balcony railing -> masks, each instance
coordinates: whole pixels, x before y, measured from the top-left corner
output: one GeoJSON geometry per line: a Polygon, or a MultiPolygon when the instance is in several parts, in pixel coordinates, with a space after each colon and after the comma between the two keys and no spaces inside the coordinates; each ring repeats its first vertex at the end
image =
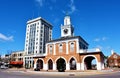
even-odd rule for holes
{"type": "Polygon", "coordinates": [[[82,53],[88,53],[94,52],[98,52],[102,51],[98,48],[94,48],[92,49],[80,49],[79,52],[82,53]]]}

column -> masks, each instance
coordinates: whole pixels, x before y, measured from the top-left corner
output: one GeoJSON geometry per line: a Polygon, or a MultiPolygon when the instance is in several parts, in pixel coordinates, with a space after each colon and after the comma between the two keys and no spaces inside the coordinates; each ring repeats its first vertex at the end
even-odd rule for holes
{"type": "Polygon", "coordinates": [[[97,70],[102,70],[101,63],[102,62],[98,62],[97,65],[97,70]]]}
{"type": "Polygon", "coordinates": [[[102,69],[104,69],[105,65],[104,67],[104,62],[102,62],[102,69]]]}
{"type": "Polygon", "coordinates": [[[38,64],[34,63],[34,69],[38,66],[36,65],[38,64]]]}
{"type": "Polygon", "coordinates": [[[56,65],[57,64],[53,63],[53,70],[56,70],[56,65]]]}
{"type": "Polygon", "coordinates": [[[81,63],[81,70],[85,70],[84,63],[81,63]]]}
{"type": "Polygon", "coordinates": [[[68,42],[66,42],[66,54],[68,54],[68,42]]]}
{"type": "Polygon", "coordinates": [[[76,67],[78,71],[79,69],[80,71],[80,63],[77,63],[76,67]]]}
{"type": "Polygon", "coordinates": [[[70,66],[69,63],[66,63],[66,70],[70,70],[70,66]]]}
{"type": "Polygon", "coordinates": [[[54,54],[52,55],[56,55],[56,48],[55,44],[53,44],[54,46],[54,54]]]}
{"type": "Polygon", "coordinates": [[[43,64],[43,70],[48,70],[48,64],[43,64]]]}

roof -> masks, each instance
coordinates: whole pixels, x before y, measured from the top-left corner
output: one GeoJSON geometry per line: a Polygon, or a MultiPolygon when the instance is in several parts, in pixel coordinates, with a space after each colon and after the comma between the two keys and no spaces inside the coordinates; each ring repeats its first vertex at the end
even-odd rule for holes
{"type": "Polygon", "coordinates": [[[35,22],[39,20],[41,20],[48,24],[52,27],[52,24],[51,24],[47,21],[41,17],[40,17],[27,21],[27,25],[28,24],[35,22]]]}
{"type": "Polygon", "coordinates": [[[105,57],[102,51],[98,51],[100,52],[92,52],[80,53],[80,55],[92,54],[100,54],[105,57]]]}
{"type": "Polygon", "coordinates": [[[70,37],[61,37],[61,38],[49,41],[47,43],[59,41],[68,40],[78,38],[78,39],[84,41],[88,46],[89,44],[80,36],[72,36],[70,37]]]}

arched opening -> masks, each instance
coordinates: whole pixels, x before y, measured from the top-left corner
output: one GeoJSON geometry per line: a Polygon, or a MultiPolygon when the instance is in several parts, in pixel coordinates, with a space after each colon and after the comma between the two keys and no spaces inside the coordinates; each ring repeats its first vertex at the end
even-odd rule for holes
{"type": "Polygon", "coordinates": [[[40,59],[38,59],[37,62],[37,67],[36,65],[37,69],[43,69],[43,61],[40,59]]]}
{"type": "Polygon", "coordinates": [[[70,70],[76,70],[76,62],[74,58],[71,58],[69,63],[70,65],[70,70]]]}
{"type": "Polygon", "coordinates": [[[51,59],[48,61],[48,70],[52,70],[53,68],[53,63],[51,59]]]}
{"type": "Polygon", "coordinates": [[[97,69],[96,66],[96,61],[95,57],[91,56],[89,56],[84,59],[85,68],[88,70],[96,70],[97,69]]]}
{"type": "Polygon", "coordinates": [[[56,63],[57,65],[57,70],[61,72],[65,71],[66,69],[66,63],[64,59],[63,58],[59,58],[56,63]]]}

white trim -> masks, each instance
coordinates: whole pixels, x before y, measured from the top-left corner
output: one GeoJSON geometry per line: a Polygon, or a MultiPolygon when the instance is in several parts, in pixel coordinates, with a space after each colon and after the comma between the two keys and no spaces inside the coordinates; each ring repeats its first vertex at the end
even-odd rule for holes
{"type": "Polygon", "coordinates": [[[66,42],[66,54],[68,54],[68,42],[66,42]]]}
{"type": "Polygon", "coordinates": [[[53,63],[53,70],[56,70],[56,63],[53,63]]]}
{"type": "Polygon", "coordinates": [[[50,59],[53,61],[51,62],[54,62],[52,58],[50,58],[47,60],[47,64],[50,59]]]}
{"type": "Polygon", "coordinates": [[[80,63],[76,63],[76,70],[80,70],[80,63]]]}
{"type": "Polygon", "coordinates": [[[66,70],[70,70],[70,66],[69,63],[66,63],[66,70]]]}
{"type": "Polygon", "coordinates": [[[56,46],[57,45],[53,44],[54,50],[53,51],[53,55],[56,55],[56,46]]]}
{"type": "Polygon", "coordinates": [[[45,44],[53,44],[62,43],[66,42],[65,43],[73,41],[78,41],[78,38],[73,38],[75,39],[64,40],[60,41],[56,41],[47,43],[45,44]]]}
{"type": "Polygon", "coordinates": [[[43,70],[48,70],[48,64],[43,64],[43,70]]]}
{"type": "Polygon", "coordinates": [[[101,62],[98,62],[97,65],[97,70],[102,70],[102,67],[101,62]]]}
{"type": "Polygon", "coordinates": [[[38,64],[34,63],[34,70],[37,66],[36,65],[38,64]]]}

